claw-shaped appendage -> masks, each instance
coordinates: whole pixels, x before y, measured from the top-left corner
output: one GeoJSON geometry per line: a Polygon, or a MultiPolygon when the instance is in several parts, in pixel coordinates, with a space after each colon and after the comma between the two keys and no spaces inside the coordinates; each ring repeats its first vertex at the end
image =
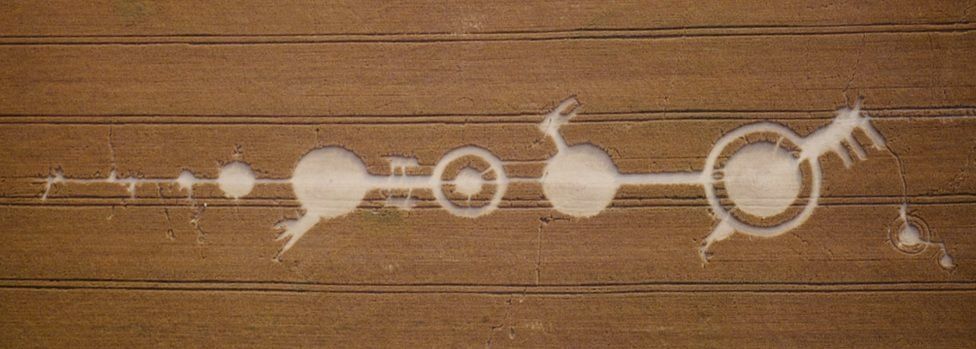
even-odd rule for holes
{"type": "Polygon", "coordinates": [[[852,153],[858,161],[867,159],[867,154],[862,145],[854,136],[855,130],[861,130],[867,137],[875,149],[883,151],[886,147],[886,142],[883,136],[874,127],[871,122],[871,118],[865,114],[861,113],[861,100],[858,100],[854,107],[841,109],[829,126],[820,129],[804,139],[802,146],[804,150],[803,157],[811,159],[816,158],[827,153],[833,153],[839,156],[846,168],[850,168],[855,160],[851,155],[852,153]]]}
{"type": "Polygon", "coordinates": [[[282,255],[292,247],[318,222],[319,217],[307,214],[296,220],[292,219],[279,221],[274,227],[275,231],[280,231],[280,233],[275,240],[278,241],[286,240],[286,242],[274,257],[275,260],[280,261],[282,255]]]}
{"type": "Polygon", "coordinates": [[[575,97],[571,97],[562,101],[554,110],[547,114],[544,120],[539,124],[539,128],[544,134],[552,139],[556,144],[558,149],[562,149],[566,147],[565,142],[559,133],[560,127],[568,122],[577,115],[580,110],[580,104],[575,97]]]}
{"type": "Polygon", "coordinates": [[[705,237],[699,249],[699,256],[702,261],[703,265],[707,263],[712,253],[708,251],[713,243],[724,240],[732,236],[735,231],[731,224],[727,220],[731,218],[726,218],[719,222],[719,223],[709,235],[705,237]]]}

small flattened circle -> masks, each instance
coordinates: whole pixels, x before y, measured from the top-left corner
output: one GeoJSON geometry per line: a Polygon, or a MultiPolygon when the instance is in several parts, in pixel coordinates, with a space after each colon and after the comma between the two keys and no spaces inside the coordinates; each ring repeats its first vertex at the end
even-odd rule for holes
{"type": "Polygon", "coordinates": [[[913,247],[923,243],[922,237],[920,231],[914,224],[909,223],[904,225],[898,233],[898,242],[908,247],[913,247]]]}
{"type": "MultiPolygon", "coordinates": [[[[256,177],[250,166],[240,161],[235,161],[225,165],[221,168],[217,179],[217,183],[219,187],[224,193],[228,197],[235,199],[248,195],[254,187],[256,181],[256,177]]],[[[183,180],[189,182],[189,177],[183,180]]],[[[180,179],[184,179],[183,174],[180,179]]]]}
{"type": "Polygon", "coordinates": [[[481,192],[485,182],[480,171],[470,167],[465,167],[459,172],[454,180],[455,187],[455,191],[460,194],[470,197],[475,195],[481,192]]]}
{"type": "Polygon", "coordinates": [[[930,246],[931,233],[924,222],[916,217],[908,215],[900,218],[896,229],[889,230],[889,238],[895,248],[902,252],[909,254],[917,254],[922,252],[930,246]]]}

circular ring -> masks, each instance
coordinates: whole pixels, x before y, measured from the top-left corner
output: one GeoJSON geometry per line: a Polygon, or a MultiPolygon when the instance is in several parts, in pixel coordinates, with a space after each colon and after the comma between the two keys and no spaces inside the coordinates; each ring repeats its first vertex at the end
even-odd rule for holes
{"type": "Polygon", "coordinates": [[[932,244],[928,242],[932,240],[931,231],[926,223],[918,217],[906,214],[904,217],[899,217],[896,221],[900,222],[895,225],[897,229],[893,230],[889,228],[889,241],[897,250],[910,255],[915,255],[923,252],[932,244]],[[913,242],[901,241],[902,236],[901,233],[910,227],[914,228],[916,235],[913,242]]]}
{"type": "Polygon", "coordinates": [[[811,185],[809,199],[801,212],[791,219],[773,226],[765,227],[756,226],[743,222],[734,216],[722,206],[715,192],[715,183],[714,174],[718,160],[726,147],[736,140],[749,134],[758,133],[775,133],[785,138],[797,146],[801,146],[803,142],[802,138],[792,130],[780,124],[768,122],[760,122],[739,127],[733,130],[718,140],[706,160],[702,177],[710,180],[704,184],[706,196],[711,208],[719,220],[727,222],[735,231],[755,236],[769,237],[777,236],[793,229],[804,223],[812,214],[818,203],[821,188],[822,172],[817,158],[800,159],[807,161],[810,165],[811,171],[811,185]]]}
{"type": "Polygon", "coordinates": [[[476,218],[487,214],[497,209],[507,188],[508,179],[505,173],[502,161],[497,157],[487,150],[476,146],[467,146],[452,150],[443,156],[434,168],[432,175],[432,190],[436,199],[446,210],[455,215],[468,218],[476,218]],[[495,192],[488,204],[480,207],[465,207],[459,206],[450,200],[444,190],[444,181],[442,177],[447,168],[452,162],[467,156],[476,156],[488,163],[489,167],[485,172],[492,171],[495,175],[495,192]]]}

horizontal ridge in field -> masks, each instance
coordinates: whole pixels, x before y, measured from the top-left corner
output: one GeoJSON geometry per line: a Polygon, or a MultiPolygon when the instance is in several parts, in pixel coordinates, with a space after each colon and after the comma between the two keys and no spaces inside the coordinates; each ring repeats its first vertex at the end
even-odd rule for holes
{"type": "Polygon", "coordinates": [[[584,284],[551,286],[547,285],[485,285],[463,284],[332,284],[300,281],[296,282],[256,282],[225,280],[221,281],[201,280],[145,280],[2,278],[0,282],[0,289],[45,290],[118,290],[192,292],[289,293],[355,294],[420,294],[439,295],[454,294],[580,296],[595,295],[632,295],[662,293],[674,294],[687,293],[715,293],[724,294],[747,293],[893,293],[911,291],[936,293],[941,292],[976,291],[976,282],[955,282],[951,281],[935,282],[760,282],[663,282],[584,284]]]}
{"type": "Polygon", "coordinates": [[[950,204],[915,206],[912,213],[926,221],[936,241],[945,241],[957,265],[950,273],[938,266],[935,248],[913,256],[896,251],[888,240],[888,232],[897,222],[899,204],[819,207],[809,222],[788,234],[770,239],[756,239],[738,235],[713,247],[713,260],[703,268],[697,252],[702,238],[716,225],[706,207],[611,208],[590,219],[567,219],[549,209],[500,210],[479,220],[454,217],[442,210],[359,210],[341,218],[321,222],[277,263],[272,258],[280,246],[271,227],[279,220],[297,216],[297,208],[213,207],[84,207],[0,207],[0,236],[5,242],[0,248],[0,279],[101,279],[183,281],[300,282],[358,284],[395,284],[553,285],[709,282],[767,283],[786,282],[925,282],[968,281],[973,279],[976,247],[974,204],[950,204]]]}
{"type": "Polygon", "coordinates": [[[965,33],[973,30],[976,26],[968,23],[947,23],[930,25],[908,24],[858,25],[848,26],[772,26],[750,27],[674,28],[659,29],[589,30],[447,34],[362,34],[310,35],[247,35],[243,36],[209,35],[122,36],[56,36],[0,37],[0,45],[185,45],[308,44],[404,43],[527,41],[595,40],[667,39],[703,37],[751,37],[837,35],[918,33],[965,33]]]}
{"type": "Polygon", "coordinates": [[[976,76],[976,32],[959,33],[918,33],[788,37],[683,38],[662,40],[416,43],[400,45],[377,43],[345,44],[267,45],[52,46],[0,46],[0,61],[7,69],[0,71],[0,115],[328,115],[537,114],[570,95],[577,95],[589,113],[620,113],[660,110],[828,110],[862,95],[874,106],[887,108],[976,107],[976,89],[969,77],[976,76]]]}
{"type": "Polygon", "coordinates": [[[970,2],[945,0],[929,1],[861,1],[846,4],[822,0],[802,0],[780,1],[774,7],[763,1],[721,1],[705,2],[689,0],[588,2],[530,2],[506,0],[477,3],[455,3],[347,0],[324,2],[296,0],[268,2],[254,1],[89,1],[82,7],[69,0],[45,1],[11,0],[0,3],[0,37],[114,37],[301,35],[369,35],[402,34],[530,33],[569,31],[769,27],[837,27],[865,25],[967,23],[976,17],[970,2]]]}
{"type": "Polygon", "coordinates": [[[1,289],[0,342],[17,347],[132,347],[151,346],[180,347],[323,347],[472,347],[509,346],[532,347],[570,347],[583,343],[604,348],[652,343],[666,347],[883,347],[906,346],[929,347],[970,347],[975,340],[972,322],[976,293],[969,291],[939,292],[910,291],[886,293],[829,293],[785,294],[771,293],[594,295],[584,296],[504,295],[429,295],[197,292],[169,292],[106,290],[78,290],[74,291],[1,289]]]}
{"type": "MultiPolygon", "coordinates": [[[[418,115],[397,114],[353,115],[175,115],[171,114],[89,115],[20,115],[14,114],[0,115],[0,124],[98,125],[103,124],[153,125],[165,124],[178,125],[256,125],[260,124],[283,125],[388,125],[392,127],[415,124],[436,125],[505,124],[538,124],[545,118],[544,112],[533,113],[485,114],[440,114],[418,115]]],[[[583,110],[573,119],[572,124],[589,123],[639,123],[672,121],[765,120],[779,122],[794,120],[817,120],[828,121],[834,118],[838,109],[843,106],[838,105],[836,109],[784,110],[651,110],[636,112],[589,113],[583,110]]],[[[900,108],[884,108],[862,107],[862,112],[874,119],[948,119],[976,117],[976,108],[954,107],[900,108]]]]}

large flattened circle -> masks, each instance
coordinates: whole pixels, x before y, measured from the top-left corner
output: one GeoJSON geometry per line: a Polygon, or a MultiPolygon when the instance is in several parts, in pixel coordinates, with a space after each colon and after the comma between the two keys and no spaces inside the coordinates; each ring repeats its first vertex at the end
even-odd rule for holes
{"type": "Polygon", "coordinates": [[[599,213],[609,205],[615,196],[619,185],[617,180],[619,175],[616,167],[606,152],[595,146],[587,144],[571,146],[563,150],[548,162],[542,180],[544,194],[556,210],[562,213],[578,217],[590,217],[599,213]]]}
{"type": "Polygon", "coordinates": [[[724,176],[723,181],[729,198],[739,210],[751,215],[762,218],[773,217],[785,211],[798,197],[802,188],[802,173],[799,160],[784,148],[768,142],[758,142],[744,146],[731,156],[723,170],[724,176]]]}
{"type": "Polygon", "coordinates": [[[324,218],[340,216],[353,211],[359,204],[365,195],[372,187],[367,169],[362,160],[350,151],[337,147],[327,147],[314,150],[305,155],[296,166],[291,180],[296,197],[309,214],[316,215],[324,218]]]}
{"type": "Polygon", "coordinates": [[[738,127],[723,136],[716,142],[705,163],[702,176],[713,180],[704,185],[706,197],[715,216],[720,220],[729,225],[737,232],[755,236],[771,237],[780,235],[797,227],[805,222],[812,214],[818,203],[820,194],[822,175],[817,158],[807,159],[800,158],[800,162],[808,164],[809,172],[809,195],[803,208],[794,216],[786,221],[773,226],[758,226],[742,222],[731,214],[727,209],[723,207],[718,197],[716,188],[719,159],[728,147],[732,146],[735,141],[752,134],[776,134],[793,144],[802,145],[803,139],[792,130],[780,124],[768,122],[759,122],[738,127]]]}

